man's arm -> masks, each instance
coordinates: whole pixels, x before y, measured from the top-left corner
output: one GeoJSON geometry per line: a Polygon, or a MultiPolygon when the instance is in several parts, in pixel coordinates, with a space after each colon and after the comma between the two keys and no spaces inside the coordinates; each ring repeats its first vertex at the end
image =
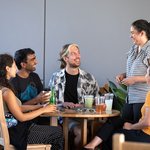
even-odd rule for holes
{"type": "Polygon", "coordinates": [[[41,103],[44,103],[50,99],[50,93],[49,95],[42,91],[36,96],[36,97],[27,101],[22,104],[27,105],[33,105],[41,103]]]}

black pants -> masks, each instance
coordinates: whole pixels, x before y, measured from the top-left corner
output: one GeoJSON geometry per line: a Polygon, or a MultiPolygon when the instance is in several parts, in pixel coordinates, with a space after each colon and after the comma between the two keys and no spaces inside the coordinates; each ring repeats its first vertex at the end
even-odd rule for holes
{"type": "MultiPolygon", "coordinates": [[[[112,134],[119,133],[123,133],[125,136],[125,141],[141,142],[150,143],[150,135],[146,134],[141,130],[133,130],[119,129],[121,130],[117,130],[112,134]]],[[[102,150],[112,150],[112,136],[110,136],[106,142],[105,140],[102,144],[102,150]]]]}
{"type": "Polygon", "coordinates": [[[28,122],[18,122],[17,126],[16,126],[9,128],[8,127],[10,139],[10,143],[15,146],[16,150],[26,150],[27,144],[27,139],[29,126],[32,125],[28,122]]]}
{"type": "Polygon", "coordinates": [[[124,121],[121,117],[116,117],[108,119],[106,123],[99,129],[96,136],[100,137],[103,141],[107,141],[110,136],[111,136],[114,131],[123,127],[124,121]]]}
{"type": "Polygon", "coordinates": [[[150,143],[150,135],[145,134],[142,130],[127,130],[122,128],[125,121],[125,120],[119,117],[114,117],[116,118],[111,118],[102,126],[103,127],[99,129],[97,136],[101,138],[103,141],[102,146],[102,150],[111,150],[112,148],[112,135],[115,133],[123,133],[125,136],[125,140],[128,141],[146,142],[150,143]]]}
{"type": "Polygon", "coordinates": [[[51,150],[63,150],[64,148],[63,149],[64,143],[64,139],[63,135],[62,128],[58,126],[41,125],[34,124],[34,125],[31,126],[33,127],[30,127],[28,136],[27,141],[28,144],[51,144],[52,146],[51,150]]]}
{"type": "Polygon", "coordinates": [[[137,123],[141,117],[141,109],[144,103],[138,103],[130,104],[126,103],[123,108],[122,113],[122,117],[124,120],[128,122],[137,123]]]}
{"type": "Polygon", "coordinates": [[[9,128],[10,143],[15,146],[16,150],[26,150],[27,144],[51,144],[52,146],[52,150],[63,150],[64,145],[64,141],[62,129],[60,127],[56,127],[47,125],[36,125],[29,121],[30,122],[18,122],[17,126],[16,126],[9,128]],[[32,125],[30,124],[32,123],[32,125]]]}

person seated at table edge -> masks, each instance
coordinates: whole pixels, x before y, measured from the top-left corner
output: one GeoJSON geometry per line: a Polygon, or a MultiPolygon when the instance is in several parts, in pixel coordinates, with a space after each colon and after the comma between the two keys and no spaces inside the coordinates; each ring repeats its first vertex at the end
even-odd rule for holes
{"type": "MultiPolygon", "coordinates": [[[[34,50],[30,48],[24,48],[16,51],[14,57],[18,70],[16,77],[11,79],[10,82],[14,88],[16,93],[16,95],[21,101],[24,105],[33,105],[43,103],[47,101],[45,100],[49,100],[50,96],[51,95],[46,95],[43,91],[43,87],[42,83],[38,74],[34,72],[36,69],[37,62],[36,55],[34,50]]],[[[49,124],[49,119],[48,117],[42,118],[44,117],[39,117],[36,119],[34,119],[35,122],[39,124],[49,124]]]]}
{"type": "MultiPolygon", "coordinates": [[[[55,89],[57,100],[65,107],[69,108],[80,107],[84,103],[83,96],[85,95],[89,95],[98,96],[99,87],[98,84],[93,75],[84,71],[79,68],[81,59],[79,47],[77,44],[68,44],[64,45],[60,53],[60,59],[61,64],[60,66],[61,70],[57,72],[53,73],[53,74],[49,82],[49,87],[55,89]]],[[[70,119],[71,121],[69,129],[72,130],[74,135],[75,135],[74,142],[75,148],[78,149],[81,141],[81,131],[78,120],[74,121],[72,120],[74,119],[70,119]]]]}
{"type": "Polygon", "coordinates": [[[4,102],[4,106],[5,116],[9,133],[10,141],[11,144],[14,145],[17,150],[26,150],[27,144],[51,144],[52,146],[52,150],[63,150],[63,144],[64,142],[62,130],[60,127],[56,127],[45,125],[36,125],[31,122],[31,120],[39,116],[44,113],[56,112],[56,106],[54,105],[48,105],[43,107],[42,105],[22,105],[21,101],[15,96],[15,92],[13,88],[10,84],[9,81],[10,79],[16,76],[16,74],[17,68],[14,60],[12,56],[8,54],[0,54],[0,89],[2,92],[2,97],[4,102]]]}

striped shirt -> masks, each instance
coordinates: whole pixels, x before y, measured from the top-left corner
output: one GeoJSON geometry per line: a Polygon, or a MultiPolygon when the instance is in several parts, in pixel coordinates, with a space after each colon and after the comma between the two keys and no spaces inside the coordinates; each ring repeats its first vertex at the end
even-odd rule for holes
{"type": "MultiPolygon", "coordinates": [[[[148,41],[142,48],[139,53],[137,53],[138,47],[137,45],[133,45],[131,49],[128,53],[127,58],[126,73],[126,77],[137,76],[145,76],[147,71],[148,64],[147,62],[147,58],[150,58],[150,41],[148,41]]],[[[144,83],[136,83],[132,85],[128,86],[128,100],[129,104],[134,103],[143,103],[145,102],[145,98],[147,93],[150,89],[150,84],[149,86],[146,82],[144,83]]]]}

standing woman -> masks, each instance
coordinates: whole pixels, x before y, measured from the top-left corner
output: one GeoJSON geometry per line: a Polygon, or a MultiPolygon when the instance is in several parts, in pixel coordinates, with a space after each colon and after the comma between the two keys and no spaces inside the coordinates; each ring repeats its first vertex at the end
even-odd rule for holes
{"type": "Polygon", "coordinates": [[[32,127],[32,123],[29,121],[35,118],[44,113],[53,112],[56,110],[56,106],[52,105],[43,106],[39,105],[21,105],[21,104],[20,100],[16,97],[14,93],[15,93],[13,89],[9,83],[9,79],[16,76],[16,72],[17,68],[14,60],[13,57],[7,54],[0,54],[0,90],[2,91],[2,95],[4,103],[5,116],[8,118],[9,116],[13,117],[13,122],[7,122],[9,133],[10,139],[10,143],[15,146],[16,150],[26,150],[27,143],[32,144],[51,144],[53,150],[63,150],[63,136],[62,131],[59,127],[55,127],[43,125],[37,125],[37,128],[33,130],[32,127]]]}
{"type": "Polygon", "coordinates": [[[148,65],[147,58],[150,58],[150,24],[145,20],[138,20],[134,22],[133,22],[130,29],[131,35],[131,40],[132,38],[134,44],[131,49],[128,53],[127,61],[126,72],[116,76],[116,79],[119,84],[123,84],[127,85],[128,89],[128,94],[127,101],[123,109],[122,115],[121,118],[112,118],[108,119],[106,123],[100,128],[96,135],[84,148],[87,150],[94,150],[96,146],[97,146],[102,143],[103,143],[102,148],[102,150],[111,150],[112,148],[112,135],[117,132],[118,133],[124,133],[125,135],[125,141],[148,142],[149,144],[150,140],[150,104],[150,90],[150,78],[148,75],[145,79],[145,76],[147,72],[148,65]],[[141,111],[142,113],[142,118],[141,115],[141,111]],[[149,85],[147,83],[148,81],[149,85]]]}
{"type": "Polygon", "coordinates": [[[141,116],[141,112],[140,111],[145,101],[146,94],[150,89],[150,85],[146,84],[146,80],[145,77],[148,66],[147,58],[150,58],[150,23],[149,23],[145,20],[136,20],[136,21],[132,23],[130,30],[131,34],[131,38],[134,44],[131,49],[128,53],[127,58],[126,73],[123,73],[116,76],[116,81],[120,84],[122,84],[127,85],[128,91],[128,93],[126,103],[123,109],[122,116],[126,121],[133,121],[134,123],[138,121],[141,116]]]}

